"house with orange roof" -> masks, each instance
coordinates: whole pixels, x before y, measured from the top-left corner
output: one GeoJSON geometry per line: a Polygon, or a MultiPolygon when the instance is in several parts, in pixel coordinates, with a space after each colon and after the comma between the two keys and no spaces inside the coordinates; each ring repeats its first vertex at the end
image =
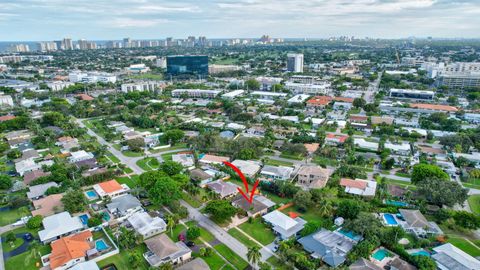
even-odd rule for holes
{"type": "Polygon", "coordinates": [[[89,95],[85,94],[78,94],[76,97],[81,100],[86,101],[91,101],[95,99],[89,95]]]}
{"type": "Polygon", "coordinates": [[[334,97],[333,100],[336,101],[348,103],[353,103],[354,99],[353,98],[345,97],[334,97]]]}
{"type": "Polygon", "coordinates": [[[2,122],[15,119],[17,117],[13,115],[3,115],[5,116],[0,116],[0,122],[2,122]]]}
{"type": "Polygon", "coordinates": [[[33,201],[33,205],[35,209],[35,210],[32,211],[32,216],[36,216],[39,215],[44,217],[52,215],[63,211],[63,204],[60,199],[64,198],[62,194],[53,194],[38,200],[33,201]]]}
{"type": "Polygon", "coordinates": [[[306,103],[307,108],[323,108],[327,106],[332,100],[332,97],[328,96],[315,96],[307,101],[306,103]]]}
{"type": "Polygon", "coordinates": [[[346,139],[350,136],[346,135],[339,135],[331,133],[327,133],[325,139],[325,143],[328,145],[340,145],[345,143],[346,139]]]}
{"type": "Polygon", "coordinates": [[[347,178],[342,178],[340,181],[340,185],[344,187],[345,187],[345,192],[351,194],[363,196],[367,196],[371,197],[375,196],[376,189],[377,185],[377,181],[372,181],[360,179],[355,179],[355,180],[347,178]]]}
{"type": "Polygon", "coordinates": [[[82,232],[72,235],[61,238],[51,243],[52,252],[48,255],[44,256],[42,259],[44,266],[49,266],[51,270],[62,270],[70,268],[79,263],[86,261],[87,257],[87,253],[95,248],[93,241],[93,236],[91,231],[87,230],[82,232]]]}
{"type": "Polygon", "coordinates": [[[420,103],[414,103],[410,104],[411,109],[412,108],[437,111],[449,112],[449,113],[458,111],[458,108],[453,106],[445,105],[432,104],[420,103]]]}
{"type": "Polygon", "coordinates": [[[93,188],[95,191],[102,199],[108,196],[108,197],[112,198],[117,197],[126,193],[131,189],[125,184],[120,184],[114,179],[112,180],[111,180],[100,183],[94,185],[93,188]]]}
{"type": "Polygon", "coordinates": [[[229,157],[212,155],[208,154],[205,154],[199,158],[199,162],[206,165],[211,164],[223,164],[224,161],[229,161],[230,159],[229,157]]]}
{"type": "Polygon", "coordinates": [[[305,143],[304,145],[307,150],[308,153],[311,154],[315,152],[319,147],[320,146],[319,143],[305,143]]]}

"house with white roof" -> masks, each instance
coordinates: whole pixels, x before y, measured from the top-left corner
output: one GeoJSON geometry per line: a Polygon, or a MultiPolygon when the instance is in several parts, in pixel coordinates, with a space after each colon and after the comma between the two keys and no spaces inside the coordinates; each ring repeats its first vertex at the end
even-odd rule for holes
{"type": "Polygon", "coordinates": [[[78,151],[69,153],[72,155],[69,158],[68,156],[68,160],[70,163],[74,163],[90,159],[94,158],[94,156],[92,153],[84,151],[85,150],[82,150],[78,151]]]}
{"type": "Polygon", "coordinates": [[[419,237],[425,237],[431,235],[439,235],[444,233],[435,222],[431,222],[426,219],[422,213],[418,210],[403,209],[399,209],[399,214],[400,212],[402,218],[398,222],[401,227],[407,232],[411,233],[419,237]]]}
{"type": "Polygon", "coordinates": [[[47,190],[51,187],[58,187],[58,184],[54,182],[50,182],[46,183],[32,186],[29,187],[29,191],[27,193],[27,197],[31,200],[36,200],[42,198],[45,194],[47,190]]]}
{"type": "Polygon", "coordinates": [[[472,270],[476,269],[480,269],[480,261],[451,244],[447,243],[432,249],[436,252],[430,257],[435,261],[437,265],[438,269],[442,270],[461,269],[468,269],[472,270]]]}
{"type": "Polygon", "coordinates": [[[188,153],[178,153],[180,154],[176,154],[172,155],[172,161],[179,163],[183,166],[189,168],[194,166],[194,158],[192,154],[188,153]]]}
{"type": "Polygon", "coordinates": [[[385,148],[391,150],[391,152],[398,155],[407,156],[411,154],[411,148],[409,143],[403,142],[399,144],[395,144],[388,142],[387,141],[384,145],[385,148]]]}
{"type": "Polygon", "coordinates": [[[377,181],[372,181],[360,179],[354,179],[356,180],[346,178],[342,178],[340,181],[340,185],[344,187],[345,187],[345,192],[351,194],[370,197],[376,196],[375,195],[377,185],[377,181]]]}
{"type": "Polygon", "coordinates": [[[282,180],[282,181],[290,179],[291,174],[293,173],[293,169],[292,167],[282,166],[277,166],[265,165],[260,172],[261,173],[259,174],[268,179],[275,180],[282,180]]]}
{"type": "Polygon", "coordinates": [[[304,103],[308,98],[309,100],[310,95],[303,94],[299,94],[294,96],[287,101],[289,105],[290,104],[299,104],[304,103]]]}
{"type": "Polygon", "coordinates": [[[38,164],[32,159],[27,159],[25,160],[20,161],[16,163],[15,164],[15,168],[18,174],[21,176],[28,172],[39,170],[41,169],[41,166],[38,164]]]}
{"type": "Polygon", "coordinates": [[[363,138],[354,138],[354,145],[355,145],[360,148],[372,151],[377,151],[379,146],[380,145],[376,142],[373,142],[367,141],[363,138]]]}
{"type": "Polygon", "coordinates": [[[280,238],[284,240],[297,235],[304,227],[307,222],[298,216],[294,219],[277,210],[276,210],[267,214],[262,217],[265,222],[271,225],[273,230],[276,234],[280,236],[280,238]]]}
{"type": "Polygon", "coordinates": [[[44,218],[42,222],[44,229],[38,232],[40,240],[43,244],[46,244],[65,236],[81,231],[84,227],[79,217],[73,217],[67,212],[62,212],[44,218]]]}
{"type": "Polygon", "coordinates": [[[165,222],[159,217],[152,217],[146,212],[136,212],[126,220],[130,223],[137,233],[143,237],[144,240],[148,238],[166,231],[167,226],[165,222]]]}
{"type": "Polygon", "coordinates": [[[244,160],[236,159],[236,160],[232,162],[232,164],[242,171],[245,176],[252,177],[256,175],[260,170],[261,168],[261,163],[258,161],[248,160],[244,160]]]}

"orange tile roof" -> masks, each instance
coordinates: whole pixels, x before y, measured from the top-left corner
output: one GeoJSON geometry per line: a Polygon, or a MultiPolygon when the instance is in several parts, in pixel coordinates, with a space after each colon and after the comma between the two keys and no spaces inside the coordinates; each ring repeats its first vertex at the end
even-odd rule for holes
{"type": "Polygon", "coordinates": [[[307,101],[308,106],[309,105],[316,106],[323,106],[327,105],[332,101],[332,97],[328,96],[316,96],[307,101]]]}
{"type": "Polygon", "coordinates": [[[353,98],[343,97],[334,97],[334,100],[337,101],[352,103],[353,103],[354,99],[353,98]]]}
{"type": "Polygon", "coordinates": [[[111,180],[97,184],[107,193],[112,193],[116,191],[122,190],[124,188],[115,180],[111,180]]]}
{"type": "Polygon", "coordinates": [[[87,230],[74,235],[69,236],[61,238],[58,240],[51,243],[52,251],[49,257],[50,261],[50,268],[55,269],[72,260],[85,257],[88,250],[91,249],[90,245],[87,239],[92,237],[91,231],[87,230]]]}
{"type": "Polygon", "coordinates": [[[294,219],[300,216],[299,215],[299,214],[295,212],[288,212],[289,217],[294,219]]]}
{"type": "Polygon", "coordinates": [[[56,209],[59,209],[57,210],[63,209],[63,204],[60,199],[64,198],[62,194],[54,194],[38,200],[34,200],[33,203],[35,210],[32,211],[32,216],[35,216],[40,215],[44,217],[54,214],[56,209]]]}
{"type": "Polygon", "coordinates": [[[454,112],[458,111],[458,108],[453,106],[445,105],[430,104],[418,103],[409,104],[411,108],[425,109],[430,110],[447,111],[450,112],[454,112]]]}
{"type": "Polygon", "coordinates": [[[89,101],[93,100],[94,98],[86,94],[78,94],[77,97],[78,97],[82,100],[89,101]]]}
{"type": "Polygon", "coordinates": [[[14,119],[17,117],[13,115],[6,115],[4,116],[0,116],[0,122],[2,122],[14,119]]]}
{"type": "Polygon", "coordinates": [[[332,133],[328,133],[327,135],[326,133],[326,138],[331,139],[336,139],[338,142],[343,143],[345,142],[348,137],[347,135],[337,135],[332,133]]]}
{"type": "Polygon", "coordinates": [[[368,116],[360,115],[350,115],[349,118],[350,120],[357,121],[366,121],[368,120],[368,116]]]}
{"type": "Polygon", "coordinates": [[[356,188],[360,189],[365,190],[367,186],[367,182],[363,181],[359,181],[347,178],[342,178],[340,181],[340,185],[343,186],[352,188],[356,188]]]}
{"type": "Polygon", "coordinates": [[[311,153],[315,152],[319,147],[319,143],[311,143],[309,144],[305,143],[304,145],[308,152],[311,153]]]}
{"type": "Polygon", "coordinates": [[[207,154],[206,154],[200,159],[206,161],[222,163],[222,162],[230,160],[228,159],[230,158],[223,156],[219,156],[207,154]]]}

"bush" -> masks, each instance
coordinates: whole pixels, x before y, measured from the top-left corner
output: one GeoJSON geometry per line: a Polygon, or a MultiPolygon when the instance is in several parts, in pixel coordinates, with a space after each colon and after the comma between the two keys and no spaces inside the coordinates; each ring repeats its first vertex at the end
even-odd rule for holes
{"type": "Polygon", "coordinates": [[[102,219],[98,217],[90,217],[87,222],[89,227],[94,227],[98,226],[102,224],[102,219]]]}
{"type": "Polygon", "coordinates": [[[186,233],[187,239],[192,240],[193,240],[197,239],[200,235],[200,228],[197,226],[195,225],[188,228],[186,233]]]}
{"type": "Polygon", "coordinates": [[[27,228],[32,229],[36,229],[41,227],[42,225],[43,216],[38,215],[29,219],[26,224],[27,228]]]}
{"type": "Polygon", "coordinates": [[[7,234],[5,238],[7,242],[14,242],[16,239],[16,237],[14,233],[12,232],[11,232],[7,234]]]}

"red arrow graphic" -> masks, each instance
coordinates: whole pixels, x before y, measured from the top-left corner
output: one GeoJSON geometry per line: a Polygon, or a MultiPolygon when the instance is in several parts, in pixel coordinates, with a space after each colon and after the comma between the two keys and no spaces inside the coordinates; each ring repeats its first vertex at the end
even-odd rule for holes
{"type": "MultiPolygon", "coordinates": [[[[226,161],[224,161],[224,163],[227,167],[228,166],[234,170],[239,176],[242,180],[244,184],[246,191],[247,195],[249,192],[249,188],[247,180],[243,174],[240,169],[239,169],[234,165],[226,161]]],[[[256,180],[256,182],[254,184],[252,191],[251,191],[249,196],[247,196],[244,192],[244,191],[239,188],[238,189],[238,190],[247,201],[251,204],[253,201],[253,197],[256,189],[259,183],[259,180],[256,180]]]]}

